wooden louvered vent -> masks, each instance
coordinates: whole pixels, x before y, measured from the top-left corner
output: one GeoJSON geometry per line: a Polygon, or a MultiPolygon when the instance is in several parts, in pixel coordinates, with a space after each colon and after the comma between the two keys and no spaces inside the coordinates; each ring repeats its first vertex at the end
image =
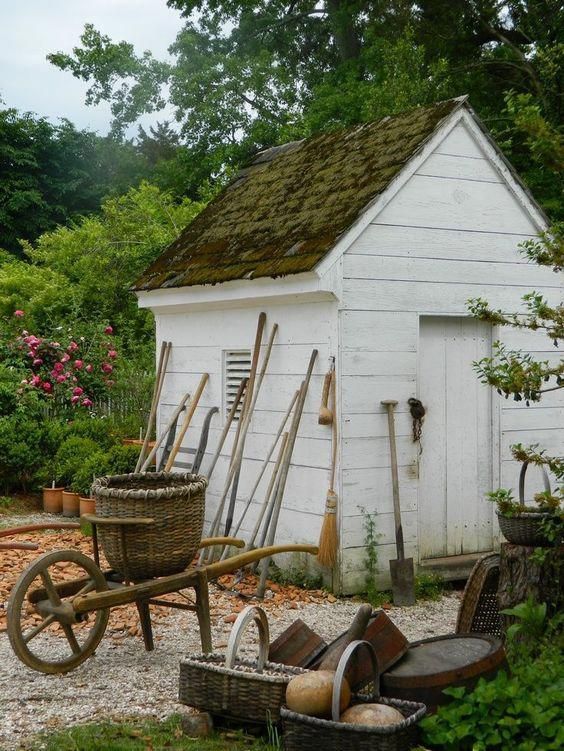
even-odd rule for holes
{"type": "MultiPolygon", "coordinates": [[[[236,397],[242,379],[249,377],[251,365],[251,350],[234,350],[224,352],[224,413],[226,417],[229,413],[236,397]]],[[[240,415],[241,407],[241,402],[238,407],[234,419],[238,420],[240,415]]]]}

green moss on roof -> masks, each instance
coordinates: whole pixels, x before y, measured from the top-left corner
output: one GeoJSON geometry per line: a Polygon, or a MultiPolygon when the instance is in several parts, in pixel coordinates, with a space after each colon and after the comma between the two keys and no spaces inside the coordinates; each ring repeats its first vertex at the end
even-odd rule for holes
{"type": "Polygon", "coordinates": [[[312,270],[375,197],[379,195],[428,139],[443,120],[461,105],[461,99],[455,99],[348,129],[323,134],[262,152],[185,228],[181,234],[136,282],[134,289],[138,290],[220,283],[233,280],[288,275],[312,270]]]}

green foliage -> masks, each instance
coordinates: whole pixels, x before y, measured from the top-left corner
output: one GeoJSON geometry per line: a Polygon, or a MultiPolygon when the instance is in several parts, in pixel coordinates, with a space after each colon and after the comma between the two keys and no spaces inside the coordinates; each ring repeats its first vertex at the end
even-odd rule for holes
{"type": "Polygon", "coordinates": [[[378,555],[377,546],[378,534],[376,531],[376,524],[375,515],[370,514],[365,507],[359,507],[363,520],[362,524],[365,535],[364,539],[365,555],[364,563],[366,573],[365,577],[366,595],[367,601],[374,606],[381,605],[382,594],[379,591],[376,585],[376,580],[378,572],[378,555]]]}
{"type": "Polygon", "coordinates": [[[475,689],[469,692],[462,688],[448,689],[444,692],[452,697],[451,703],[438,709],[437,714],[422,721],[424,745],[442,751],[505,751],[510,748],[514,751],[556,751],[564,746],[564,707],[562,700],[564,689],[564,655],[559,644],[545,644],[538,658],[534,661],[527,656],[513,664],[511,677],[502,670],[491,682],[481,678],[475,689]]]}
{"type": "Polygon", "coordinates": [[[417,600],[429,600],[436,601],[440,599],[447,586],[442,576],[436,573],[424,574],[418,574],[415,578],[415,595],[417,600]]]}
{"type": "Polygon", "coordinates": [[[272,563],[269,570],[269,579],[274,582],[283,585],[291,585],[310,590],[317,590],[322,587],[323,581],[321,574],[312,574],[308,572],[305,566],[299,566],[295,565],[284,568],[280,568],[272,563]]]}
{"type": "Polygon", "coordinates": [[[123,191],[149,173],[147,161],[129,144],[120,144],[113,140],[101,138],[91,132],[79,131],[66,119],[54,126],[44,118],[36,118],[31,113],[19,114],[14,108],[0,111],[0,246],[14,253],[21,253],[19,240],[31,240],[60,224],[66,224],[77,217],[97,210],[103,197],[113,190],[123,191]]]}
{"type": "Polygon", "coordinates": [[[89,438],[71,435],[60,444],[55,456],[55,464],[57,468],[57,475],[56,480],[66,486],[70,486],[76,474],[82,466],[92,455],[98,451],[98,444],[89,438]]]}
{"type": "Polygon", "coordinates": [[[174,751],[273,751],[275,747],[269,746],[260,739],[252,738],[241,731],[217,732],[207,738],[190,738],[182,732],[180,719],[176,714],[162,721],[133,720],[121,724],[105,722],[72,727],[52,733],[42,733],[29,747],[30,751],[99,751],[143,751],[168,749],[174,751]]]}
{"type": "Polygon", "coordinates": [[[509,626],[506,631],[507,638],[510,642],[519,641],[531,650],[535,648],[546,631],[547,623],[547,603],[537,603],[531,595],[526,601],[518,604],[514,607],[499,611],[504,615],[516,617],[517,622],[509,626]]]}

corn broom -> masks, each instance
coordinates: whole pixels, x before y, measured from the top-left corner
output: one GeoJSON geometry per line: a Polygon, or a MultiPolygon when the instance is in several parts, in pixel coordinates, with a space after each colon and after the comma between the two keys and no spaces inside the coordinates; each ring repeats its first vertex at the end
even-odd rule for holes
{"type": "Polygon", "coordinates": [[[337,448],[337,424],[336,401],[336,384],[335,371],[333,369],[331,383],[332,410],[333,414],[332,427],[332,460],[330,484],[327,494],[324,518],[319,541],[319,551],[317,557],[318,562],[325,567],[333,568],[337,561],[338,544],[337,521],[337,510],[338,496],[334,489],[337,448]]]}

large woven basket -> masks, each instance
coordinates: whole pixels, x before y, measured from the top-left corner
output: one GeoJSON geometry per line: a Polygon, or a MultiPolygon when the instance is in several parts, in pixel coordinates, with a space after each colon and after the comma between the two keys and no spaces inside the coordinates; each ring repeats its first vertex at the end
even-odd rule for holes
{"type": "Polygon", "coordinates": [[[184,570],[192,560],[200,544],[204,522],[206,478],[188,473],[143,473],[109,476],[96,479],[92,487],[92,494],[96,501],[96,514],[101,517],[142,517],[154,519],[154,525],[125,527],[125,559],[119,526],[98,525],[98,534],[102,549],[111,567],[131,580],[135,581],[177,573],[184,570]]]}
{"type": "Polygon", "coordinates": [[[280,707],[284,703],[287,684],[292,677],[308,671],[301,668],[266,662],[269,640],[266,616],[260,608],[250,606],[240,613],[233,627],[225,656],[217,654],[191,655],[180,661],[179,698],[181,702],[225,719],[245,724],[260,725],[277,722],[280,717],[280,707]],[[252,619],[257,624],[259,631],[259,655],[256,661],[237,659],[236,654],[243,630],[252,619]]]}
{"type": "Polygon", "coordinates": [[[425,705],[421,703],[379,697],[378,689],[379,681],[376,656],[371,644],[365,641],[355,641],[347,647],[342,656],[336,672],[333,691],[332,720],[327,720],[294,712],[283,706],[280,711],[283,730],[284,750],[289,751],[367,751],[410,751],[417,743],[418,730],[417,725],[427,711],[425,705]],[[339,703],[342,681],[350,656],[361,645],[369,651],[374,673],[374,696],[353,695],[353,704],[370,703],[381,703],[395,708],[405,717],[404,721],[395,725],[379,726],[367,726],[344,723],[339,721],[339,703]]]}
{"type": "MultiPolygon", "coordinates": [[[[527,546],[550,546],[551,542],[547,538],[541,527],[542,522],[551,515],[536,511],[527,511],[523,511],[511,517],[502,516],[498,511],[497,515],[500,529],[504,536],[510,543],[527,546]]],[[[519,481],[519,500],[522,508],[526,509],[525,492],[525,478],[529,462],[525,461],[521,466],[519,481]]],[[[550,483],[546,469],[542,466],[544,490],[550,493],[550,483]]]]}

